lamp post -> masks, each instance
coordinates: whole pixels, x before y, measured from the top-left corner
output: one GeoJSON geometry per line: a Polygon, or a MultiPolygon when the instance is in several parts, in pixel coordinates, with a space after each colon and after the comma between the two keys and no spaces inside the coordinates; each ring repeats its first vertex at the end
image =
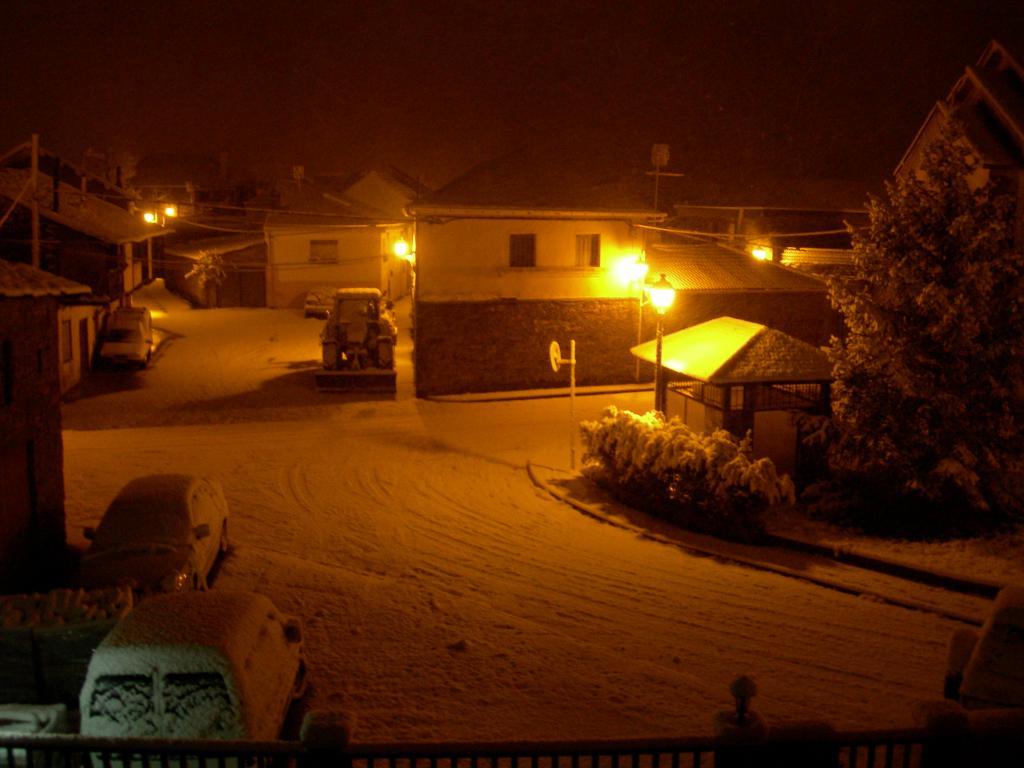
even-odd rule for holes
{"type": "Polygon", "coordinates": [[[663,375],[662,370],[663,320],[666,311],[673,303],[675,296],[675,290],[663,272],[660,279],[648,288],[650,302],[655,308],[657,317],[656,334],[655,404],[655,408],[660,414],[664,414],[665,404],[663,375]]]}

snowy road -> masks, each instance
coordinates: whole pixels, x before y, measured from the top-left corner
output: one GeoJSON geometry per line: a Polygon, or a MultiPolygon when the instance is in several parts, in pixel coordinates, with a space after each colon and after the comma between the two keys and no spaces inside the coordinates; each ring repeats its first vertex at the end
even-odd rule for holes
{"type": "MultiPolygon", "coordinates": [[[[761,692],[754,707],[770,719],[830,718],[838,727],[882,727],[909,723],[914,702],[940,695],[946,638],[956,625],[932,615],[842,594],[789,578],[698,557],[591,519],[537,491],[524,471],[527,459],[557,466],[567,464],[567,401],[547,400],[478,404],[415,401],[402,393],[396,401],[354,401],[318,395],[298,376],[283,386],[252,384],[309,363],[308,347],[266,363],[256,316],[274,324],[273,339],[303,339],[311,326],[289,313],[255,310],[189,313],[179,322],[176,310],[162,322],[178,334],[134,388],[86,397],[67,406],[65,441],[68,522],[72,539],[99,514],[127,478],[159,471],[197,472],[220,477],[230,502],[232,548],[214,587],[256,589],[305,620],[311,687],[300,708],[336,708],[355,715],[358,740],[575,738],[710,733],[714,711],[731,706],[727,685],[740,672],[756,676],[761,692]],[[274,386],[283,399],[256,406],[274,386]],[[203,367],[216,359],[216,376],[204,379],[203,367]],[[172,425],[109,428],[123,423],[172,425]]],[[[609,398],[581,398],[580,418],[596,416],[609,398]]],[[[650,395],[625,395],[615,403],[643,411],[650,395]]]]}

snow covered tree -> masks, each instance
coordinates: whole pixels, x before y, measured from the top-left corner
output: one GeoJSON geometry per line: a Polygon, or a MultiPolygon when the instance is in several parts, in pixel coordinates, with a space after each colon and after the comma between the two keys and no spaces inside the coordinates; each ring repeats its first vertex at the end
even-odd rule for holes
{"type": "Polygon", "coordinates": [[[218,302],[218,290],[226,278],[223,258],[218,254],[203,250],[199,255],[190,269],[185,275],[186,279],[195,277],[198,281],[203,297],[207,304],[216,306],[218,302]]]}
{"type": "Polygon", "coordinates": [[[1024,263],[1013,242],[1014,201],[991,184],[975,185],[978,161],[955,124],[928,147],[919,173],[904,175],[887,184],[885,197],[870,199],[868,228],[854,234],[854,272],[851,278],[832,280],[830,295],[846,322],[847,336],[833,340],[830,352],[835,368],[834,419],[837,435],[830,452],[831,466],[876,497],[898,503],[887,514],[919,517],[917,523],[928,526],[932,515],[953,510],[968,524],[1019,509],[1024,490],[1024,263]]]}

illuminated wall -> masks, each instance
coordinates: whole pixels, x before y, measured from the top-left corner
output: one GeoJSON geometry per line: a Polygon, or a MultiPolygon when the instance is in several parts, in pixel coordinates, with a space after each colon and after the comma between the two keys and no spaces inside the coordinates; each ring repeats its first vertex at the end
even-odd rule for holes
{"type": "Polygon", "coordinates": [[[461,219],[441,223],[419,222],[417,233],[417,297],[423,301],[471,301],[501,299],[537,299],[626,298],[637,295],[637,289],[621,279],[616,268],[625,257],[639,254],[642,243],[640,233],[625,221],[603,220],[497,219],[461,219]],[[536,267],[509,267],[509,237],[514,234],[535,234],[536,267]],[[576,267],[576,235],[599,235],[601,244],[601,268],[576,267]]]}
{"type": "Polygon", "coordinates": [[[393,259],[382,254],[380,231],[376,226],[362,226],[354,228],[311,227],[279,228],[268,229],[267,307],[302,308],[306,293],[311,289],[327,285],[337,287],[373,287],[385,290],[388,286],[389,264],[393,259]],[[337,241],[337,258],[333,261],[311,262],[311,241],[337,241]]]}

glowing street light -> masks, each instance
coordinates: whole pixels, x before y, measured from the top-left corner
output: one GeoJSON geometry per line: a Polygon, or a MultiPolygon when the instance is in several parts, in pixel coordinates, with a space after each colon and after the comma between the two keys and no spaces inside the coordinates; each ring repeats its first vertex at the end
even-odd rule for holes
{"type": "Polygon", "coordinates": [[[662,366],[663,326],[663,319],[666,312],[674,301],[676,291],[663,272],[660,279],[647,289],[650,300],[656,311],[657,318],[656,333],[655,406],[655,408],[659,413],[664,414],[665,402],[662,366]]]}
{"type": "Polygon", "coordinates": [[[145,211],[143,214],[143,220],[147,223],[152,224],[156,224],[158,221],[158,216],[156,212],[152,211],[145,211]]]}
{"type": "Polygon", "coordinates": [[[771,255],[770,249],[762,246],[757,246],[752,249],[751,254],[756,260],[763,261],[767,261],[771,255]]]}
{"type": "Polygon", "coordinates": [[[411,252],[409,244],[405,239],[399,239],[393,244],[392,249],[395,256],[404,260],[411,261],[411,252]]]}

